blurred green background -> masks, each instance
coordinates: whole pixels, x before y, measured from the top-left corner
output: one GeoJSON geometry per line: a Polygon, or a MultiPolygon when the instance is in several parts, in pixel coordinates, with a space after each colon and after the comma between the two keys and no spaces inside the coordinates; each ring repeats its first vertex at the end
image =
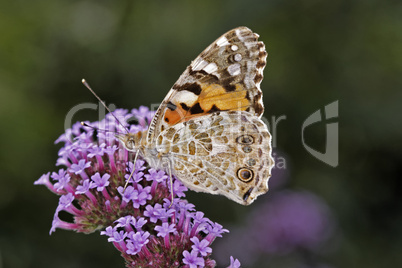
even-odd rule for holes
{"type": "MultiPolygon", "coordinates": [[[[262,85],[266,109],[264,116],[268,119],[285,115],[286,119],[278,124],[276,136],[276,152],[286,159],[286,188],[312,192],[326,202],[334,216],[337,231],[320,257],[330,267],[402,267],[402,227],[401,177],[402,169],[402,104],[402,1],[331,1],[313,0],[265,1],[261,0],[201,1],[16,1],[0,2],[0,186],[0,267],[123,267],[123,261],[111,244],[97,234],[86,235],[60,230],[52,235],[48,235],[58,198],[42,186],[34,186],[33,182],[46,172],[59,170],[55,166],[59,145],[53,145],[54,140],[63,133],[66,114],[77,104],[97,102],[79,80],[85,77],[105,102],[127,109],[159,103],[188,64],[208,45],[227,30],[244,25],[257,32],[265,43],[269,54],[262,85]],[[301,141],[301,126],[309,115],[337,99],[339,106],[339,131],[339,166],[334,168],[316,159],[305,150],[301,141]]],[[[211,219],[227,226],[241,226],[258,202],[270,202],[269,195],[244,208],[222,197],[188,192],[188,198],[211,219]]],[[[308,144],[323,151],[325,143],[325,121],[311,128],[306,134],[308,144]]],[[[97,110],[85,110],[76,114],[74,120],[98,120],[97,110]]]]}

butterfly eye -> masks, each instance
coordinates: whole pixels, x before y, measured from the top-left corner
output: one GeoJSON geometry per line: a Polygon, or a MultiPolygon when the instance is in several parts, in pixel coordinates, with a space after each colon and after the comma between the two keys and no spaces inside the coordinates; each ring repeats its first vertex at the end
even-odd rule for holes
{"type": "Polygon", "coordinates": [[[131,150],[135,148],[135,143],[134,139],[129,139],[128,141],[127,139],[126,146],[128,150],[131,150]]]}
{"type": "Polygon", "coordinates": [[[254,176],[254,174],[252,170],[248,168],[240,168],[237,172],[237,174],[238,178],[244,182],[248,182],[252,180],[254,176]]]}

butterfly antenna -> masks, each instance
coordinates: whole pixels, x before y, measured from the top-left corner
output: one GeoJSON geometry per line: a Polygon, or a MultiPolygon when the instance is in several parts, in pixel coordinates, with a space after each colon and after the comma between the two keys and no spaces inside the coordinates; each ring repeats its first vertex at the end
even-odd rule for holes
{"type": "Polygon", "coordinates": [[[109,132],[118,133],[116,134],[126,135],[123,133],[111,130],[102,129],[88,125],[88,124],[82,121],[80,122],[82,126],[90,128],[98,131],[109,132]]]}
{"type": "Polygon", "coordinates": [[[123,125],[111,111],[100,98],[92,89],[89,85],[85,79],[82,79],[82,82],[87,89],[95,96],[98,100],[106,109],[116,120],[126,131],[128,134],[129,132],[128,128],[123,125]]]}

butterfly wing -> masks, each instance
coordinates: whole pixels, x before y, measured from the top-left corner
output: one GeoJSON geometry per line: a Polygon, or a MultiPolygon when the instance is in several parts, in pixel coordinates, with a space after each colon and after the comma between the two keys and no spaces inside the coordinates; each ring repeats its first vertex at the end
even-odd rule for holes
{"type": "Polygon", "coordinates": [[[169,92],[157,111],[150,125],[146,141],[151,150],[144,150],[147,161],[155,161],[154,166],[167,166],[162,163],[170,163],[169,168],[173,174],[191,190],[215,194],[221,194],[236,202],[245,205],[252,203],[256,197],[268,191],[268,182],[274,162],[271,156],[271,138],[266,125],[259,119],[263,113],[262,92],[260,88],[267,55],[264,44],[258,41],[258,35],[245,27],[239,27],[224,34],[203,51],[187,68],[169,92]]]}
{"type": "Polygon", "coordinates": [[[175,176],[191,190],[213,194],[221,194],[234,201],[243,205],[249,205],[260,195],[268,192],[268,182],[274,162],[271,156],[271,137],[266,126],[259,117],[247,111],[224,111],[206,115],[202,117],[198,117],[175,125],[162,132],[158,137],[156,147],[159,152],[166,156],[167,160],[171,162],[171,168],[175,176]]]}
{"type": "Polygon", "coordinates": [[[188,121],[197,117],[221,111],[246,111],[258,117],[263,114],[262,92],[260,88],[260,84],[263,78],[263,70],[266,64],[267,53],[264,44],[258,40],[258,35],[245,27],[240,27],[229,31],[220,37],[202,52],[186,69],[164,99],[153,119],[148,130],[147,140],[148,144],[154,144],[156,138],[164,130],[176,124],[188,121]]]}

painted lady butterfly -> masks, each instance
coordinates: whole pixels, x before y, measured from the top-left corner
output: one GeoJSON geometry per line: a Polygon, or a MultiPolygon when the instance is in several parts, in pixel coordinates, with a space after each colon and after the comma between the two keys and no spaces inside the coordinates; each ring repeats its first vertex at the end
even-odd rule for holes
{"type": "Polygon", "coordinates": [[[257,40],[259,36],[246,27],[240,27],[229,31],[220,37],[202,52],[187,68],[166,96],[156,113],[147,132],[131,133],[117,136],[127,150],[137,152],[154,168],[166,170],[177,177],[185,186],[194,191],[215,194],[221,194],[234,201],[243,205],[249,205],[260,195],[268,192],[268,182],[274,162],[271,156],[271,136],[265,124],[260,118],[263,112],[262,92],[260,88],[267,55],[263,42],[257,40]]]}

